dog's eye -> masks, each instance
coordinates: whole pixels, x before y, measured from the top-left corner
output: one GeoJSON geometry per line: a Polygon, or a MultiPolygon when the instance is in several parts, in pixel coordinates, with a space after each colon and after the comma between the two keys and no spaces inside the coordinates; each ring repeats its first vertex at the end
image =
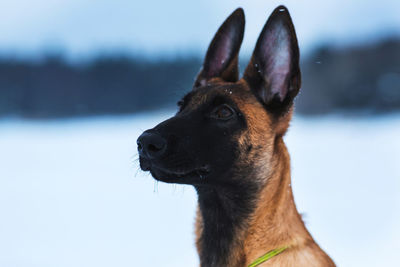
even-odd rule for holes
{"type": "Polygon", "coordinates": [[[211,113],[211,117],[219,119],[223,119],[225,120],[231,118],[234,114],[234,112],[232,108],[225,104],[213,109],[215,110],[211,113]]]}

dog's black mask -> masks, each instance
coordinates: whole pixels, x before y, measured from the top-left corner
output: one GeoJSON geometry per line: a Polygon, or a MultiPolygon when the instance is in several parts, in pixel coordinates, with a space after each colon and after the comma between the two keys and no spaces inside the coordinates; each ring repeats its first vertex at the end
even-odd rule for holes
{"type": "Polygon", "coordinates": [[[236,136],[246,125],[243,115],[229,96],[236,86],[203,86],[187,95],[179,102],[180,109],[175,116],[161,123],[152,129],[145,131],[137,140],[140,159],[140,166],[142,170],[151,172],[154,178],[163,182],[199,185],[214,184],[222,181],[227,182],[226,178],[232,175],[234,163],[238,153],[236,136]]]}

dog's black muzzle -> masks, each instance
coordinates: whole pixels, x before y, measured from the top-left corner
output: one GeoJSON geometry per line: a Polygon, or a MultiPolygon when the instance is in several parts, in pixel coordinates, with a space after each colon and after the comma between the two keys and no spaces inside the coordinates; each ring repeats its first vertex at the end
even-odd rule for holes
{"type": "Polygon", "coordinates": [[[213,132],[203,129],[201,122],[202,120],[200,115],[196,117],[195,114],[190,116],[175,116],[159,124],[155,127],[144,132],[137,140],[140,168],[144,171],[149,171],[156,180],[170,183],[195,184],[203,184],[211,172],[211,166],[208,159],[213,156],[212,149],[205,145],[212,140],[209,135],[213,132]]]}

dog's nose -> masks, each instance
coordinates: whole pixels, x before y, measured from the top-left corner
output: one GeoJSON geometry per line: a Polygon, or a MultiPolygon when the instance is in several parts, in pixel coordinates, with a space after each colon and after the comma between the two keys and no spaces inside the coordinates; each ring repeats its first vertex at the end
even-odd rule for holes
{"type": "Polygon", "coordinates": [[[153,159],[154,158],[160,157],[165,152],[167,143],[165,139],[163,137],[156,133],[152,132],[145,132],[137,138],[137,143],[139,155],[144,157],[153,159]]]}

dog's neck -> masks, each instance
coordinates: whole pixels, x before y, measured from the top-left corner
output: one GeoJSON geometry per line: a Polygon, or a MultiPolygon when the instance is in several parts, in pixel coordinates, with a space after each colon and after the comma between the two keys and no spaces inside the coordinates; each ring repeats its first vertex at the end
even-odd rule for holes
{"type": "Polygon", "coordinates": [[[246,227],[247,219],[255,208],[251,193],[255,190],[248,188],[232,187],[226,188],[197,188],[199,206],[202,228],[198,242],[198,246],[200,250],[200,254],[201,266],[231,266],[230,264],[233,251],[240,246],[242,238],[238,238],[239,235],[243,235],[243,231],[246,227]]]}
{"type": "MultiPolygon", "coordinates": [[[[272,162],[274,166],[269,176],[260,188],[247,184],[217,188],[197,188],[199,199],[199,212],[197,222],[197,232],[198,238],[197,243],[202,267],[223,266],[245,266],[263,254],[278,247],[294,245],[302,240],[311,238],[308,233],[295,206],[292,193],[290,177],[290,160],[285,146],[282,140],[278,140],[272,162]]],[[[255,181],[260,177],[246,177],[246,181],[255,181]]]]}

